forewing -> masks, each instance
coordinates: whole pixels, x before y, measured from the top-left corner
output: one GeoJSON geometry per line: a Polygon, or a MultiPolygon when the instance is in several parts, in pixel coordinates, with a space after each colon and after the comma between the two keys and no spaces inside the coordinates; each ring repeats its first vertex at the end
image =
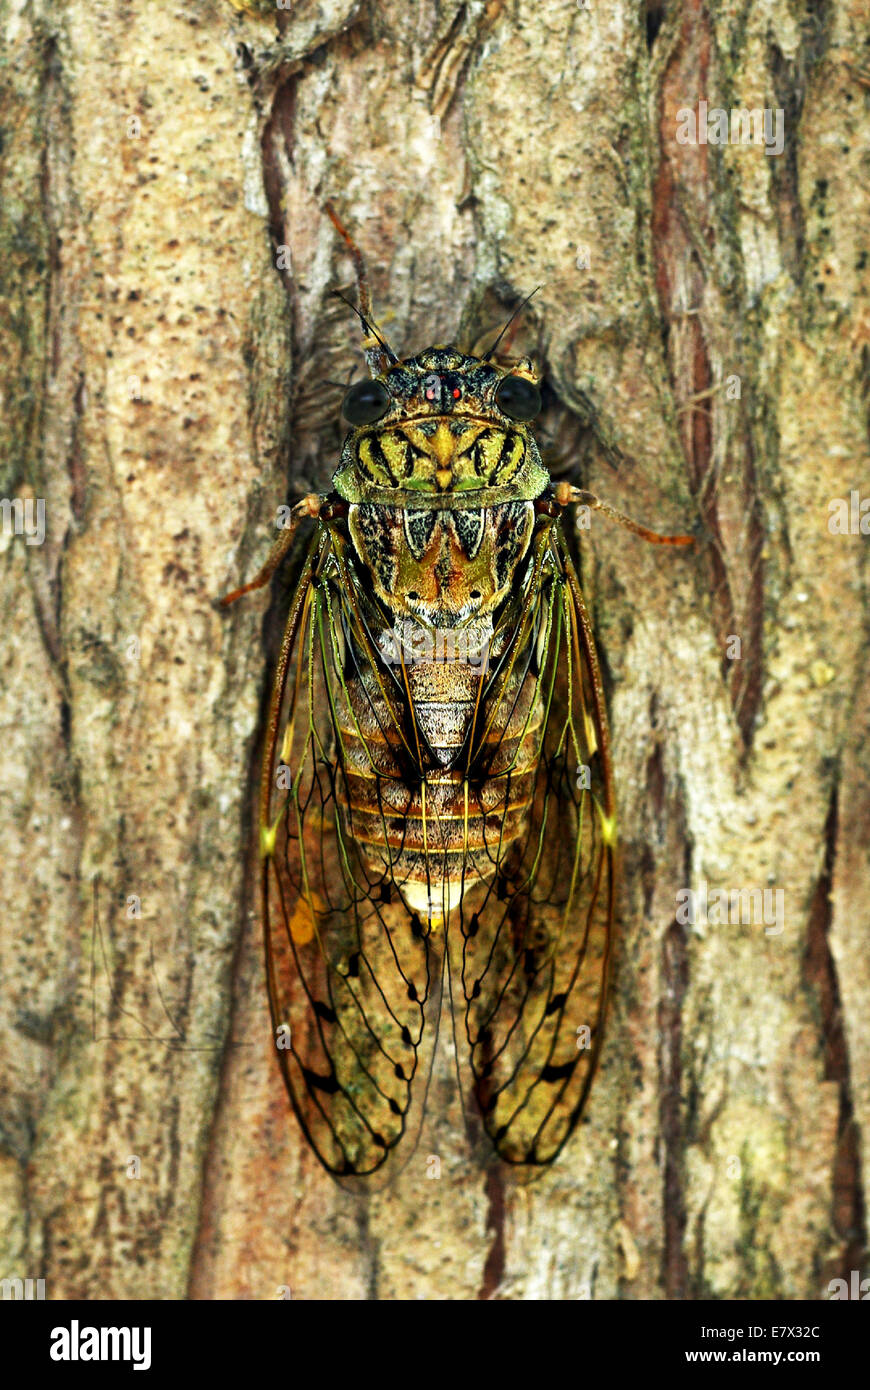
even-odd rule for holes
{"type": "Polygon", "coordinates": [[[261,798],[261,827],[269,995],[279,1059],[296,1114],[320,1161],[334,1174],[363,1175],[377,1171],[415,1121],[421,1092],[421,1052],[428,1016],[438,1008],[441,964],[419,919],[411,918],[392,882],[388,849],[375,867],[354,838],[349,780],[367,777],[376,806],[391,779],[384,771],[384,751],[397,736],[382,708],[368,710],[369,735],[348,695],[348,679],[371,674],[378,660],[333,548],[330,533],[322,528],[291,608],[273,696],[261,798]]]}
{"type": "MultiPolygon", "coordinates": [[[[504,770],[504,807],[510,809],[518,797],[530,802],[525,833],[505,847],[496,828],[491,829],[492,874],[488,882],[465,895],[450,923],[450,966],[454,1008],[462,1011],[474,1091],[486,1131],[502,1159],[513,1164],[545,1164],[556,1158],[578,1121],[594,1072],[603,1029],[613,906],[613,813],[608,738],[599,670],[580,587],[558,532],[524,614],[518,618],[513,667],[536,685],[529,706],[527,738],[533,738],[536,720],[544,722],[535,771],[518,774],[519,761],[504,770]]],[[[517,682],[504,679],[490,696],[491,726],[511,725],[499,702],[516,701],[517,682]]]]}

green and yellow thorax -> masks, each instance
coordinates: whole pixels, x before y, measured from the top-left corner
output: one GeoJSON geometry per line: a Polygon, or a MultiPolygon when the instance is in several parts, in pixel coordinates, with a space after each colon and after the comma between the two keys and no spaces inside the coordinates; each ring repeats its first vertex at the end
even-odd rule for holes
{"type": "Polygon", "coordinates": [[[465,355],[451,348],[431,348],[415,357],[391,364],[385,372],[356,388],[380,414],[368,423],[358,425],[347,437],[333,483],[338,494],[349,503],[373,502],[427,509],[454,505],[463,508],[492,505],[509,500],[534,500],[550,483],[534,440],[525,422],[505,412],[517,394],[538,395],[531,363],[524,359],[508,372],[489,361],[465,355]]]}

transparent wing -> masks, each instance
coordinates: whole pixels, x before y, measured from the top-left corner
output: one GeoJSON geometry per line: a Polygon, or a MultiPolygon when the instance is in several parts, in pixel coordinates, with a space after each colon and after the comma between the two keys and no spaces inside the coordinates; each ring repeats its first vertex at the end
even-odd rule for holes
{"type": "Polygon", "coordinates": [[[500,816],[486,818],[491,876],[465,893],[450,921],[450,969],[454,1011],[462,1014],[472,1086],[487,1133],[502,1159],[513,1164],[548,1164],[558,1155],[578,1121],[596,1068],[604,1020],[613,907],[613,806],[608,737],[599,667],[579,584],[559,531],[554,529],[537,578],[515,621],[508,652],[486,698],[487,724],[470,761],[469,781],[501,780],[500,816]],[[525,824],[522,833],[506,843],[507,825],[525,824]]]}
{"type": "Polygon", "coordinates": [[[273,692],[261,794],[261,834],[269,995],[278,1054],[294,1110],[311,1145],[326,1168],[337,1175],[365,1175],[378,1171],[417,1119],[425,1086],[421,1061],[423,1041],[434,1043],[443,964],[428,925],[402,903],[392,873],[394,829],[403,791],[396,764],[404,742],[401,715],[391,698],[371,637],[327,529],[322,526],[293,601],[273,692]],[[366,835],[356,832],[363,804],[366,835]],[[383,827],[370,844],[372,823],[383,827]]]}

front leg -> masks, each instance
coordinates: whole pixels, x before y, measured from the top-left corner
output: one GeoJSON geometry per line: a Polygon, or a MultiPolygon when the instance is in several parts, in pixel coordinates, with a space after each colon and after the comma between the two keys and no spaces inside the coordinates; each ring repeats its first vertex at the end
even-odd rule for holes
{"type": "Polygon", "coordinates": [[[572,504],[580,504],[599,511],[608,518],[651,543],[675,546],[694,546],[694,537],[687,535],[665,535],[654,531],[642,525],[590,492],[577,488],[566,482],[558,482],[554,488],[554,496],[558,506],[565,507],[572,504]]]}
{"type": "Polygon", "coordinates": [[[317,494],[308,494],[292,508],[289,524],[283,528],[264,565],[252,580],[239,588],[221,597],[219,601],[221,606],[228,606],[244,595],[267,584],[288,553],[300,521],[306,517],[317,519],[320,515],[325,499],[317,494]]]}

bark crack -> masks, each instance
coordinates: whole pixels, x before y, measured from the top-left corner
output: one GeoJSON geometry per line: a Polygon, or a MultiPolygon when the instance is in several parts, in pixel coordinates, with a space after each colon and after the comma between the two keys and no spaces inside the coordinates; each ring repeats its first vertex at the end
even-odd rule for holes
{"type": "Polygon", "coordinates": [[[504,1279],[506,1259],[505,1218],[506,1209],[504,1177],[499,1164],[491,1164],[487,1171],[485,1187],[487,1202],[486,1232],[492,1232],[492,1240],[485,1264],[480,1288],[477,1295],[478,1300],[488,1300],[493,1298],[504,1279]]]}
{"type": "Polygon", "coordinates": [[[764,527],[759,496],[751,411],[743,399],[752,372],[717,329],[717,311],[726,306],[741,311],[738,290],[723,282],[716,268],[723,254],[740,264],[720,186],[721,174],[705,142],[678,144],[671,121],[690,89],[705,97],[716,89],[714,36],[707,13],[698,3],[688,4],[660,81],[658,130],[659,162],[652,189],[652,240],[655,282],[661,314],[663,351],[676,410],[679,439],[689,478],[710,543],[707,548],[713,620],[722,654],[722,670],[746,756],[751,747],[763,682],[764,527]],[[722,473],[731,487],[722,492],[722,473]],[[739,394],[722,397],[725,387],[739,394]]]}
{"type": "Polygon", "coordinates": [[[685,1137],[682,1116],[682,1008],[689,984],[688,952],[685,930],[674,919],[665,936],[662,949],[662,968],[663,986],[658,1018],[660,1036],[659,1071],[661,1083],[660,1125],[663,1147],[663,1279],[666,1297],[684,1299],[688,1294],[689,1273],[684,1244],[687,1221],[683,1168],[685,1137]]]}
{"type": "Polygon", "coordinates": [[[832,920],[831,898],[838,829],[838,789],[834,786],[825,829],[825,853],[823,866],[811,903],[803,968],[804,978],[818,1002],[825,1079],[838,1084],[839,1100],[836,1149],[831,1176],[831,1220],[838,1250],[819,1271],[823,1283],[834,1277],[848,1277],[851,1270],[860,1269],[867,1256],[867,1227],[863,1193],[860,1131],[855,1117],[851,1090],[850,1063],[836,966],[830,947],[829,936],[832,920]]]}

